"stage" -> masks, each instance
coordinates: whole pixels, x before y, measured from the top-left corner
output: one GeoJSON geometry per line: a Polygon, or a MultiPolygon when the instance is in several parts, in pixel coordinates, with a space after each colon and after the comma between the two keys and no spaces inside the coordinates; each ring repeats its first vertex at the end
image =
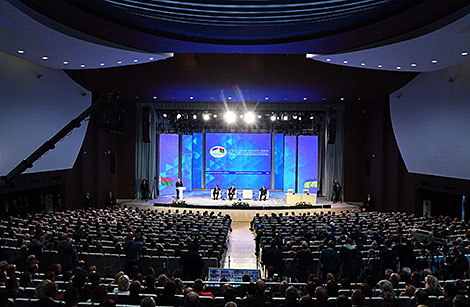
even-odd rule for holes
{"type": "Polygon", "coordinates": [[[150,208],[159,211],[171,212],[187,210],[198,211],[213,211],[231,215],[234,221],[251,221],[253,217],[256,213],[264,214],[294,212],[298,214],[306,212],[326,212],[330,211],[335,213],[350,211],[355,211],[361,208],[355,204],[343,203],[334,203],[326,200],[322,197],[317,197],[317,204],[310,207],[299,207],[285,204],[286,193],[282,191],[269,191],[269,197],[266,201],[237,199],[231,200],[225,199],[213,200],[210,196],[210,190],[184,191],[184,200],[187,204],[181,205],[171,204],[177,198],[173,195],[163,196],[159,196],[155,199],[146,201],[142,200],[133,200],[120,202],[121,205],[125,205],[131,207],[150,208]],[[244,208],[235,208],[231,205],[238,201],[248,203],[249,206],[244,208]]]}

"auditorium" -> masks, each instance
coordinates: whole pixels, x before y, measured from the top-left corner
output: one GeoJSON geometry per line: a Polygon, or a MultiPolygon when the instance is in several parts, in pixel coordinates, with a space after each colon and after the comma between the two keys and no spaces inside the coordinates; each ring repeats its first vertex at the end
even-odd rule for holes
{"type": "Polygon", "coordinates": [[[243,307],[470,307],[470,58],[470,2],[463,0],[316,0],[192,0],[2,0],[0,10],[0,307],[51,307],[55,306],[146,307],[164,306],[243,307]]]}

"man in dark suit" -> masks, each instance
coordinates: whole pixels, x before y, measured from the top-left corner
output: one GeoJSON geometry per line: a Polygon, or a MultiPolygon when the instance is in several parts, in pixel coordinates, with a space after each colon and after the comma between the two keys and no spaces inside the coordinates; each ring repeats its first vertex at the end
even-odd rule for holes
{"type": "Polygon", "coordinates": [[[111,208],[116,204],[116,200],[115,199],[112,191],[110,191],[106,197],[106,206],[111,208]]]}
{"type": "Polygon", "coordinates": [[[228,196],[229,200],[233,200],[233,198],[236,192],[236,189],[233,184],[232,184],[231,188],[228,191],[228,196]]]}
{"type": "Polygon", "coordinates": [[[259,279],[256,283],[256,292],[253,296],[248,296],[246,300],[246,306],[249,307],[254,306],[252,307],[266,306],[270,306],[274,303],[273,302],[272,298],[266,295],[265,292],[266,286],[264,281],[259,279]]]}
{"type": "Polygon", "coordinates": [[[84,195],[83,200],[83,208],[86,209],[87,209],[91,207],[92,203],[91,197],[89,192],[88,192],[84,195]]]}
{"type": "Polygon", "coordinates": [[[341,192],[341,186],[337,179],[336,181],[335,179],[333,186],[332,200],[334,204],[335,203],[341,201],[341,196],[340,198],[341,192]]]}
{"type": "Polygon", "coordinates": [[[267,190],[265,186],[263,185],[264,186],[260,189],[259,190],[259,198],[260,202],[262,200],[266,201],[267,195],[267,190]]]}
{"type": "Polygon", "coordinates": [[[175,183],[176,191],[177,199],[180,199],[181,197],[181,193],[179,188],[183,187],[183,182],[182,184],[181,178],[178,178],[177,182],[175,183]]]}
{"type": "Polygon", "coordinates": [[[374,204],[375,204],[374,200],[371,195],[372,194],[367,194],[366,198],[363,204],[363,208],[367,211],[373,211],[374,209],[374,204]]]}
{"type": "Polygon", "coordinates": [[[213,199],[216,200],[219,198],[221,189],[220,188],[217,184],[213,190],[213,199]]]}
{"type": "Polygon", "coordinates": [[[142,200],[146,200],[146,202],[149,198],[150,191],[149,184],[147,179],[144,179],[141,184],[141,196],[142,200]]]}

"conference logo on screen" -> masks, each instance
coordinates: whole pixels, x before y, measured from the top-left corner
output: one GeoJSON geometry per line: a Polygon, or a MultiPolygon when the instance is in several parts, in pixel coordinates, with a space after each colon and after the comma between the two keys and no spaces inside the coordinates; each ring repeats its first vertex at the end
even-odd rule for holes
{"type": "Polygon", "coordinates": [[[227,153],[227,151],[224,147],[220,146],[215,146],[210,149],[210,155],[215,158],[220,158],[224,157],[227,153]]]}

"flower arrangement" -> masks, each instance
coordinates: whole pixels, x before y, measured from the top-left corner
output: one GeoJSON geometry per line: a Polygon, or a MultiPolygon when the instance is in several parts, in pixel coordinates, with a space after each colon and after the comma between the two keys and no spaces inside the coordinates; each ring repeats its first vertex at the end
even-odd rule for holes
{"type": "Polygon", "coordinates": [[[309,202],[301,201],[302,202],[297,202],[295,205],[295,206],[300,207],[310,207],[313,205],[309,202]]]}
{"type": "Polygon", "coordinates": [[[171,202],[172,205],[185,205],[187,204],[186,201],[179,199],[173,199],[171,202]]]}
{"type": "Polygon", "coordinates": [[[249,207],[249,203],[245,202],[243,202],[237,201],[239,202],[234,202],[232,205],[232,207],[239,208],[245,208],[249,207]]]}

